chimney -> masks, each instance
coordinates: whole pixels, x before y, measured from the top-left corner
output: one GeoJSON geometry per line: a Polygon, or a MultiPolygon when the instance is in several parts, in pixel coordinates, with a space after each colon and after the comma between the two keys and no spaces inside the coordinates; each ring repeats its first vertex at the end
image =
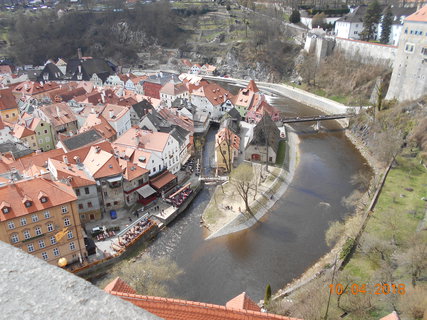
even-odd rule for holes
{"type": "Polygon", "coordinates": [[[80,157],[78,156],[74,156],[74,158],[73,158],[77,164],[80,164],[80,157]]]}
{"type": "Polygon", "coordinates": [[[78,72],[80,75],[82,71],[81,70],[81,65],[78,65],[78,72]]]}
{"type": "Polygon", "coordinates": [[[78,58],[78,59],[82,59],[82,53],[81,48],[78,48],[77,52],[78,58]]]}
{"type": "Polygon", "coordinates": [[[94,114],[95,114],[95,110],[93,106],[91,108],[91,113],[94,114]]]}
{"type": "Polygon", "coordinates": [[[101,149],[99,146],[97,146],[95,147],[96,153],[99,153],[101,149]]]}
{"type": "Polygon", "coordinates": [[[114,113],[113,109],[110,109],[109,112],[109,118],[112,119],[114,118],[114,113]]]}
{"type": "Polygon", "coordinates": [[[62,117],[60,115],[60,110],[57,104],[56,108],[57,116],[58,118],[62,117]]]}
{"type": "Polygon", "coordinates": [[[63,155],[63,161],[65,164],[69,164],[68,159],[69,158],[65,155],[63,155]]]}

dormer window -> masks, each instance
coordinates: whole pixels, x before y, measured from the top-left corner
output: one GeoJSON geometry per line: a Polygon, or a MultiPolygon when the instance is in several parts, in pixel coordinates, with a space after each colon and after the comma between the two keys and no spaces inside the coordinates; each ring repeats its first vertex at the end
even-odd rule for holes
{"type": "Polygon", "coordinates": [[[47,194],[42,191],[40,191],[38,195],[38,199],[39,199],[41,203],[46,203],[48,200],[47,194]]]}
{"type": "Polygon", "coordinates": [[[4,201],[2,201],[0,205],[0,209],[2,210],[3,214],[6,214],[10,212],[11,208],[10,204],[8,202],[4,201]]]}
{"type": "Polygon", "coordinates": [[[26,208],[27,206],[27,208],[32,206],[32,202],[28,200],[24,202],[25,206],[26,208]]]}

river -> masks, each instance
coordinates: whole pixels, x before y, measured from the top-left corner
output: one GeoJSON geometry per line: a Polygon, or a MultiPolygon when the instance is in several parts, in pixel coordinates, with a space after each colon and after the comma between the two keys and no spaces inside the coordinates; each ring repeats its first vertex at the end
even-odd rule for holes
{"type": "MultiPolygon", "coordinates": [[[[149,248],[148,253],[155,258],[166,255],[176,262],[184,272],[169,288],[172,297],[218,304],[222,304],[244,291],[257,301],[263,297],[265,287],[269,282],[275,292],[296,277],[298,277],[328,251],[324,236],[330,222],[343,219],[348,212],[341,204],[341,199],[351,193],[355,188],[349,182],[351,176],[360,170],[369,170],[368,166],[357,150],[345,137],[336,122],[329,121],[321,133],[315,133],[309,124],[293,125],[300,138],[300,157],[293,181],[286,192],[277,202],[259,224],[249,230],[207,241],[203,240],[206,235],[200,225],[200,217],[213,192],[213,187],[205,187],[183,215],[162,232],[149,248]]],[[[286,115],[305,115],[320,114],[317,111],[284,97],[272,97],[270,102],[284,111],[286,115]]],[[[212,158],[213,142],[215,130],[211,129],[207,136],[207,142],[203,157],[206,164],[212,158]]]]}

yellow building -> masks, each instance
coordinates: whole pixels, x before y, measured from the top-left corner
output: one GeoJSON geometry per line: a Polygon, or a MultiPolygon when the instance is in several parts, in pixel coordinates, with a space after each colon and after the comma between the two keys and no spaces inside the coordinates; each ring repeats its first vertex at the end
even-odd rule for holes
{"type": "Polygon", "coordinates": [[[65,258],[68,263],[76,262],[87,256],[84,242],[83,233],[77,207],[77,197],[71,187],[62,183],[41,178],[29,179],[0,186],[0,240],[13,245],[52,264],[57,265],[60,258],[65,258]]]}
{"type": "Polygon", "coordinates": [[[37,143],[36,132],[28,128],[23,124],[16,123],[13,129],[12,135],[33,150],[38,150],[39,148],[37,143]]]}
{"type": "Polygon", "coordinates": [[[4,122],[5,121],[11,123],[15,123],[18,121],[19,115],[19,108],[16,102],[15,97],[12,93],[12,89],[4,89],[0,90],[0,115],[4,122]]]}
{"type": "Polygon", "coordinates": [[[215,160],[217,168],[230,172],[232,168],[234,161],[238,156],[240,145],[240,137],[234,133],[229,129],[224,127],[216,133],[215,142],[215,160]]]}

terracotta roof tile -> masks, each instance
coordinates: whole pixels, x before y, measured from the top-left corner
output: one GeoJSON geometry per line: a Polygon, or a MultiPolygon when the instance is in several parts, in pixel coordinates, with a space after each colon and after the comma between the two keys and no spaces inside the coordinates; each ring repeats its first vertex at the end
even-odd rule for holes
{"type": "Polygon", "coordinates": [[[249,298],[245,292],[244,292],[232,299],[227,302],[226,305],[227,308],[240,309],[256,311],[261,311],[261,309],[254,301],[249,298]]]}
{"type": "Polygon", "coordinates": [[[393,312],[382,318],[379,320],[400,320],[400,318],[396,312],[397,311],[393,311],[393,312]]]}
{"type": "Polygon", "coordinates": [[[0,110],[14,109],[18,107],[15,96],[12,94],[12,90],[9,88],[5,89],[1,89],[0,92],[0,110]]]}
{"type": "Polygon", "coordinates": [[[221,104],[227,100],[228,99],[232,100],[233,99],[233,95],[231,93],[220,86],[214,83],[208,83],[210,84],[206,84],[199,88],[193,91],[193,95],[205,97],[210,101],[212,105],[217,105],[221,104]]]}
{"type": "Polygon", "coordinates": [[[0,221],[3,221],[38,211],[70,202],[76,200],[77,198],[71,187],[61,183],[41,178],[35,178],[35,179],[19,181],[14,183],[8,184],[0,187],[0,199],[5,202],[9,203],[10,211],[9,213],[0,212],[0,221]],[[37,198],[40,191],[42,191],[47,195],[48,201],[43,203],[37,198]],[[26,207],[22,201],[25,197],[34,203],[29,207],[26,207]]]}
{"type": "Polygon", "coordinates": [[[137,292],[125,282],[118,277],[117,277],[104,288],[105,291],[109,293],[112,291],[126,293],[134,294],[137,292]]]}
{"type": "Polygon", "coordinates": [[[184,300],[138,295],[131,292],[133,289],[120,279],[116,278],[113,282],[108,285],[104,290],[113,295],[117,296],[134,304],[166,320],[274,320],[298,320],[298,319],[256,311],[243,309],[238,309],[211,304],[184,300]]]}
{"type": "Polygon", "coordinates": [[[117,133],[116,131],[109,123],[101,114],[94,113],[90,113],[87,117],[85,122],[81,128],[80,127],[80,132],[85,132],[89,130],[94,129],[100,133],[105,139],[109,139],[116,135],[117,133]]]}
{"type": "Polygon", "coordinates": [[[129,146],[142,148],[148,150],[160,151],[161,152],[163,151],[170,135],[169,133],[157,132],[153,132],[140,129],[136,128],[131,128],[118,138],[115,142],[115,144],[125,146],[129,146]]]}
{"type": "Polygon", "coordinates": [[[77,122],[77,119],[72,111],[69,106],[65,103],[59,103],[55,104],[47,105],[40,107],[40,109],[49,119],[52,125],[55,127],[74,122],[77,122]]]}
{"type": "Polygon", "coordinates": [[[406,18],[404,21],[410,21],[423,22],[427,22],[427,5],[426,5],[422,7],[422,8],[406,18]]]}

